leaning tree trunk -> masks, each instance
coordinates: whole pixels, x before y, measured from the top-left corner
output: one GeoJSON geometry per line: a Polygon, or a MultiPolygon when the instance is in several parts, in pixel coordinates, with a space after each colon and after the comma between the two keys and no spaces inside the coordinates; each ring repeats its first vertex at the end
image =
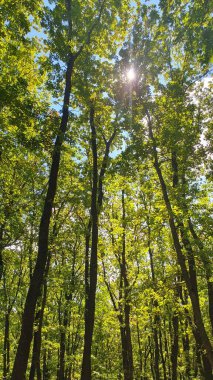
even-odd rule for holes
{"type": "Polygon", "coordinates": [[[201,254],[201,258],[205,268],[207,284],[208,291],[209,307],[209,316],[211,324],[212,334],[213,336],[213,279],[212,281],[213,275],[212,264],[208,256],[208,254],[206,254],[204,250],[204,246],[202,242],[198,236],[195,230],[192,222],[190,218],[189,217],[188,223],[190,232],[191,232],[193,238],[200,250],[201,254]]]}
{"type": "Polygon", "coordinates": [[[34,271],[30,283],[25,304],[22,320],[21,335],[19,341],[14,364],[11,380],[25,380],[25,376],[33,333],[33,328],[36,305],[40,294],[40,290],[43,282],[46,264],[47,263],[48,251],[49,228],[53,204],[56,192],[60,160],[61,153],[61,149],[67,127],[69,112],[69,104],[71,89],[71,78],[73,70],[74,60],[74,56],[70,53],[69,59],[67,64],[66,77],[66,81],[64,97],[62,118],[61,120],[60,129],[56,139],[54,148],[47,192],[44,205],[39,230],[38,249],[38,253],[34,271]]]}
{"type": "Polygon", "coordinates": [[[149,131],[149,135],[152,142],[154,161],[154,166],[156,170],[159,180],[161,187],[162,193],[169,217],[169,223],[175,249],[182,274],[184,280],[191,300],[194,320],[197,330],[201,339],[202,345],[202,349],[205,350],[209,361],[213,370],[213,350],[212,345],[206,331],[203,320],[201,312],[198,293],[197,288],[196,269],[193,263],[193,258],[191,255],[188,259],[189,268],[189,272],[187,268],[178,233],[178,230],[176,226],[171,204],[168,194],[167,187],[163,177],[159,162],[155,139],[153,135],[151,119],[147,110],[148,123],[149,131]]]}
{"type": "MultiPolygon", "coordinates": [[[[49,228],[53,204],[56,192],[61,153],[61,150],[67,128],[69,113],[69,108],[71,89],[71,80],[74,64],[76,60],[81,54],[85,47],[89,45],[93,31],[99,22],[104,8],[105,2],[103,1],[100,7],[98,15],[94,20],[87,32],[86,38],[76,53],[69,52],[68,56],[65,83],[65,87],[63,105],[62,116],[58,135],[55,142],[49,178],[48,187],[39,228],[38,249],[38,253],[34,271],[32,275],[23,313],[22,322],[21,333],[15,359],[11,380],[24,380],[28,361],[33,332],[33,327],[36,305],[40,293],[40,289],[43,281],[48,252],[49,228]]],[[[68,48],[72,35],[72,23],[71,0],[67,0],[65,3],[67,13],[68,29],[68,48]]]]}
{"type": "MultiPolygon", "coordinates": [[[[192,246],[187,234],[183,221],[178,221],[178,227],[180,231],[180,235],[182,242],[182,244],[185,249],[187,253],[188,260],[189,276],[193,284],[193,288],[198,300],[199,300],[197,281],[196,267],[195,256],[192,246]]],[[[211,372],[211,366],[205,353],[202,349],[202,340],[199,333],[194,328],[194,335],[197,343],[200,348],[203,365],[203,369],[204,375],[206,379],[212,379],[213,377],[211,372]]],[[[172,151],[172,159],[173,181],[173,187],[175,188],[179,185],[179,180],[178,165],[176,151],[172,151]]],[[[183,200],[184,208],[187,209],[185,198],[183,194],[183,200]]],[[[204,260],[204,266],[206,270],[206,263],[204,260]]],[[[211,305],[211,297],[209,300],[209,305],[211,305]]],[[[207,284],[209,284],[208,277],[207,275],[207,284]]],[[[209,262],[209,272],[211,265],[209,262]]],[[[210,271],[209,278],[211,276],[210,271]]],[[[208,275],[208,270],[207,273],[208,275]]]]}
{"type": "MultiPolygon", "coordinates": [[[[181,196],[182,211],[185,213],[188,220],[188,226],[192,236],[200,251],[200,257],[204,267],[206,275],[206,279],[208,292],[209,316],[211,324],[212,332],[213,334],[213,297],[212,264],[209,258],[208,254],[205,253],[203,242],[199,238],[194,228],[193,224],[191,220],[187,215],[188,209],[185,194],[183,190],[181,196]]],[[[191,258],[191,268],[195,267],[195,259],[194,261],[195,254],[192,247],[190,240],[187,235],[185,227],[183,222],[181,221],[179,225],[180,230],[183,244],[187,252],[189,258],[191,258]]],[[[176,188],[179,183],[179,178],[177,156],[175,149],[172,152],[172,157],[173,183],[173,187],[176,188]]],[[[182,184],[184,188],[185,182],[185,178],[186,177],[182,176],[182,184]]],[[[190,271],[190,266],[189,269],[190,271]]]]}

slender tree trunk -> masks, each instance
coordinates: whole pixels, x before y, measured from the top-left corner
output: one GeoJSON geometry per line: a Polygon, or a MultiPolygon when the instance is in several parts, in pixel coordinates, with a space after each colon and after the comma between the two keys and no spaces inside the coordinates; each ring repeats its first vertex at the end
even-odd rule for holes
{"type": "Polygon", "coordinates": [[[103,198],[103,181],[107,166],[110,148],[110,146],[116,134],[116,128],[108,141],[104,139],[106,147],[105,148],[105,153],[102,162],[100,173],[98,176],[98,161],[97,142],[96,129],[94,121],[94,117],[95,113],[94,106],[90,106],[90,113],[91,141],[93,160],[93,177],[91,203],[91,214],[86,235],[85,273],[85,293],[86,297],[85,302],[85,316],[84,314],[85,324],[84,345],[81,376],[81,380],[91,380],[91,359],[92,339],[94,327],[95,313],[95,304],[97,280],[97,260],[98,238],[98,219],[102,204],[103,198]],[[90,238],[91,240],[91,246],[90,261],[89,256],[90,238]]]}
{"type": "Polygon", "coordinates": [[[128,376],[128,361],[127,348],[127,344],[125,330],[123,319],[120,322],[120,333],[121,337],[122,355],[122,360],[123,368],[124,380],[127,380],[128,376]]]}
{"type": "Polygon", "coordinates": [[[155,363],[154,364],[155,360],[155,353],[153,347],[151,349],[151,354],[150,356],[151,360],[150,364],[152,376],[152,379],[155,380],[156,375],[155,374],[155,367],[154,369],[155,363]]]}
{"type": "Polygon", "coordinates": [[[57,136],[54,148],[47,192],[44,205],[39,230],[38,249],[38,253],[35,268],[30,283],[25,304],[22,321],[21,334],[19,341],[14,364],[11,380],[25,380],[25,377],[33,333],[33,328],[36,304],[40,294],[40,290],[43,282],[44,275],[48,254],[48,250],[49,228],[53,204],[56,192],[58,175],[62,145],[67,127],[69,112],[69,104],[71,88],[71,78],[74,62],[74,57],[70,54],[67,66],[66,75],[66,81],[62,116],[59,133],[57,136]]]}
{"type": "Polygon", "coordinates": [[[143,357],[141,344],[140,337],[140,333],[138,321],[137,322],[137,334],[138,346],[138,350],[139,364],[139,368],[140,380],[143,380],[142,371],[143,373],[143,357]]]}
{"type": "Polygon", "coordinates": [[[85,312],[85,325],[84,346],[82,366],[81,376],[81,380],[91,380],[91,359],[92,339],[94,326],[95,312],[95,302],[97,279],[97,257],[98,235],[98,210],[97,206],[98,184],[98,171],[97,152],[96,133],[96,129],[94,123],[94,109],[95,108],[91,107],[90,112],[90,122],[92,139],[91,139],[93,158],[93,183],[92,188],[91,211],[91,224],[92,228],[90,266],[88,273],[89,277],[90,278],[85,280],[87,285],[86,289],[85,312]]]}
{"type": "Polygon", "coordinates": [[[0,281],[2,279],[3,271],[3,263],[2,250],[0,246],[0,281]]]}
{"type": "Polygon", "coordinates": [[[34,380],[35,376],[36,373],[37,375],[37,380],[41,380],[41,369],[40,364],[41,346],[41,342],[42,336],[41,338],[42,331],[43,319],[47,296],[47,278],[49,270],[50,258],[51,256],[49,252],[48,255],[47,264],[46,266],[44,279],[43,290],[42,301],[40,307],[40,308],[37,313],[35,319],[35,325],[37,325],[37,329],[34,333],[33,347],[32,356],[31,366],[30,371],[29,380],[34,380]]]}
{"type": "Polygon", "coordinates": [[[191,326],[193,330],[194,337],[195,337],[196,344],[197,350],[196,348],[196,353],[199,366],[201,375],[203,376],[205,380],[213,380],[212,369],[210,364],[206,353],[202,348],[202,340],[198,331],[194,326],[191,326]]]}
{"type": "Polygon", "coordinates": [[[65,362],[66,344],[66,337],[68,322],[69,322],[68,315],[68,306],[66,301],[63,320],[63,325],[60,334],[60,343],[59,362],[59,374],[58,379],[61,380],[65,380],[65,362]]]}
{"type": "Polygon", "coordinates": [[[150,138],[153,144],[154,165],[159,179],[162,191],[163,196],[169,217],[169,222],[172,235],[173,239],[174,246],[177,254],[178,262],[180,266],[183,278],[186,284],[189,295],[191,300],[194,318],[194,322],[201,338],[202,342],[202,349],[206,351],[207,356],[213,370],[213,349],[205,328],[202,317],[197,289],[196,274],[196,270],[192,263],[192,259],[190,256],[188,261],[189,265],[190,272],[188,272],[185,260],[185,257],[183,253],[178,234],[171,205],[166,186],[159,163],[155,140],[153,135],[152,128],[151,120],[149,115],[147,112],[148,120],[149,132],[150,138]]]}
{"type": "MultiPolygon", "coordinates": [[[[208,291],[209,309],[209,314],[212,330],[213,335],[213,297],[212,264],[209,259],[208,255],[205,253],[203,244],[196,233],[192,222],[190,218],[188,218],[188,226],[192,236],[195,242],[200,250],[200,257],[203,263],[206,274],[207,287],[208,291]]],[[[195,269],[195,262],[194,257],[195,255],[193,251],[192,246],[186,232],[183,221],[182,220],[179,224],[183,244],[188,254],[189,260],[189,271],[195,269]]],[[[178,165],[176,152],[173,149],[172,156],[173,182],[173,186],[175,189],[178,185],[179,181],[178,165]]],[[[182,205],[183,203],[182,210],[186,214],[188,209],[184,191],[182,191],[181,197],[182,205]]],[[[182,181],[183,189],[185,184],[185,178],[183,174],[182,181]]],[[[192,277],[195,277],[194,273],[192,273],[192,277]]]]}
{"type": "Polygon", "coordinates": [[[4,269],[3,258],[2,254],[3,252],[3,239],[4,227],[2,224],[0,227],[0,281],[1,281],[3,274],[3,267],[4,269]]]}
{"type": "MultiPolygon", "coordinates": [[[[109,284],[106,279],[105,268],[103,263],[105,282],[107,286],[114,308],[117,313],[119,323],[120,327],[121,345],[122,349],[122,360],[123,368],[124,380],[133,380],[134,367],[133,364],[132,342],[131,340],[130,317],[130,289],[127,272],[126,253],[126,226],[125,203],[125,194],[123,189],[122,192],[122,225],[123,229],[122,240],[122,244],[121,257],[119,258],[120,274],[119,297],[119,301],[117,306],[116,301],[109,284]]],[[[112,236],[112,241],[114,240],[112,236]]]]}
{"type": "MultiPolygon", "coordinates": [[[[30,371],[29,380],[34,380],[38,363],[37,364],[38,357],[37,359],[38,353],[38,344],[39,346],[38,339],[38,335],[39,335],[38,331],[35,331],[34,334],[33,343],[33,347],[32,358],[30,371]]],[[[40,309],[39,312],[37,312],[35,319],[35,325],[38,325],[40,317],[40,311],[41,313],[40,309]]]]}
{"type": "MultiPolygon", "coordinates": [[[[70,361],[67,365],[66,372],[66,377],[65,375],[66,380],[71,380],[71,374],[72,370],[70,361]]],[[[70,357],[71,353],[71,335],[69,331],[67,342],[67,353],[70,357]]]]}
{"type": "Polygon", "coordinates": [[[190,218],[189,217],[188,223],[191,234],[193,238],[200,250],[201,254],[201,258],[204,265],[206,276],[208,291],[209,311],[209,316],[211,324],[212,332],[212,336],[213,334],[213,284],[212,275],[213,277],[212,264],[208,256],[204,251],[204,247],[202,242],[198,236],[195,230],[192,222],[190,218]]]}
{"type": "Polygon", "coordinates": [[[65,358],[66,340],[66,334],[64,330],[64,326],[63,326],[60,333],[60,342],[59,359],[59,365],[58,380],[65,380],[65,358]]]}
{"type": "Polygon", "coordinates": [[[122,273],[122,263],[120,263],[120,276],[119,297],[119,301],[117,306],[116,301],[112,292],[109,284],[106,279],[105,268],[104,269],[104,274],[105,282],[107,286],[114,308],[117,314],[118,319],[120,328],[121,343],[122,353],[122,361],[124,380],[133,379],[133,364],[132,349],[130,325],[128,315],[131,310],[126,310],[124,305],[125,301],[124,284],[122,273]]]}
{"type": "Polygon", "coordinates": [[[164,338],[164,350],[166,354],[165,364],[167,359],[167,368],[166,366],[167,371],[166,371],[168,374],[168,379],[172,378],[171,377],[171,369],[169,357],[169,352],[168,341],[166,331],[165,320],[164,323],[164,328],[163,332],[164,338]]]}
{"type": "Polygon", "coordinates": [[[185,360],[185,374],[186,378],[190,378],[191,371],[191,367],[190,354],[189,355],[190,351],[189,337],[187,332],[188,328],[188,322],[186,317],[184,325],[184,329],[182,339],[183,348],[185,360]]]}
{"type": "MultiPolygon", "coordinates": [[[[154,351],[154,368],[155,380],[160,380],[159,363],[160,354],[159,351],[158,330],[158,329],[160,322],[159,316],[155,314],[154,317],[154,325],[153,330],[154,346],[155,344],[154,351]]],[[[156,291],[155,275],[153,253],[151,246],[151,231],[150,227],[149,216],[147,217],[148,235],[148,248],[150,263],[150,265],[152,280],[153,287],[156,291]]],[[[153,303],[154,308],[158,308],[158,303],[155,299],[153,303]]]]}
{"type": "Polygon", "coordinates": [[[163,370],[163,379],[166,380],[167,380],[166,362],[166,358],[163,348],[162,334],[161,330],[161,326],[159,326],[159,347],[160,351],[161,359],[163,370]]]}
{"type": "Polygon", "coordinates": [[[124,318],[120,319],[120,332],[121,336],[122,354],[122,360],[123,366],[124,380],[133,380],[133,365],[132,350],[131,337],[130,332],[127,327],[128,323],[126,319],[125,318],[125,322],[123,319],[124,318]]]}
{"type": "MultiPolygon", "coordinates": [[[[189,276],[193,285],[193,289],[196,296],[199,301],[197,282],[195,257],[192,246],[185,229],[183,221],[179,221],[178,224],[180,232],[182,243],[187,253],[188,258],[189,276]]],[[[172,158],[173,180],[173,187],[176,188],[179,182],[178,167],[176,152],[174,150],[172,153],[172,158]]],[[[201,355],[203,363],[203,370],[205,378],[209,379],[213,377],[211,377],[211,366],[205,353],[201,350],[201,355]]],[[[194,333],[195,337],[198,347],[202,348],[202,340],[200,334],[194,328],[194,333]]],[[[206,270],[207,284],[209,284],[209,279],[211,275],[211,264],[207,265],[204,261],[204,266],[206,270]]],[[[183,200],[185,209],[187,208],[185,200],[185,196],[183,193],[183,200]]],[[[192,230],[192,224],[191,227],[192,230]]]]}
{"type": "Polygon", "coordinates": [[[8,378],[10,367],[10,340],[9,336],[10,322],[9,317],[10,319],[10,313],[7,311],[5,315],[5,321],[4,336],[3,355],[3,380],[7,380],[8,378]]]}
{"type": "MultiPolygon", "coordinates": [[[[147,364],[148,358],[150,355],[152,360],[152,349],[150,337],[149,336],[148,343],[145,347],[144,364],[143,372],[144,372],[143,380],[148,380],[147,371],[147,364]]],[[[151,363],[151,371],[152,369],[152,361],[151,363]]],[[[154,376],[153,377],[154,379],[154,376]]]]}
{"type": "Polygon", "coordinates": [[[126,351],[125,356],[126,360],[125,361],[124,376],[124,380],[133,380],[133,364],[132,343],[131,339],[130,318],[130,288],[127,274],[126,251],[126,223],[125,200],[125,194],[123,189],[122,192],[122,225],[123,229],[122,244],[122,251],[121,268],[122,284],[123,282],[124,304],[124,346],[122,352],[126,351]]]}
{"type": "Polygon", "coordinates": [[[48,349],[44,348],[43,355],[43,375],[42,380],[48,380],[50,379],[49,372],[48,363],[49,353],[48,349]]]}
{"type": "Polygon", "coordinates": [[[171,351],[171,355],[172,371],[172,380],[177,380],[177,368],[178,350],[178,335],[179,319],[177,314],[175,315],[173,315],[172,319],[173,335],[173,339],[171,351]]]}
{"type": "Polygon", "coordinates": [[[194,354],[192,366],[194,371],[193,370],[193,375],[196,379],[199,375],[200,377],[202,372],[202,367],[200,351],[197,345],[197,343],[194,349],[194,354]]]}
{"type": "MultiPolygon", "coordinates": [[[[159,351],[158,334],[156,326],[153,330],[154,342],[154,368],[155,380],[160,380],[159,363],[159,351]]],[[[154,325],[156,322],[156,317],[154,320],[154,325]]],[[[157,322],[158,324],[158,321],[157,322]]]]}

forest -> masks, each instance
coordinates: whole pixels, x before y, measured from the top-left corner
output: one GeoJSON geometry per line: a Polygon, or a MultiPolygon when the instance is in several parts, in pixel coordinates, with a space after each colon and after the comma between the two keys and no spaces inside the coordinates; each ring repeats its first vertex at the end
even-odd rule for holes
{"type": "Polygon", "coordinates": [[[212,19],[213,3],[208,0],[0,0],[0,311],[0,379],[5,380],[184,380],[213,379],[213,232],[212,205],[213,144],[212,103],[213,23],[212,19]]]}

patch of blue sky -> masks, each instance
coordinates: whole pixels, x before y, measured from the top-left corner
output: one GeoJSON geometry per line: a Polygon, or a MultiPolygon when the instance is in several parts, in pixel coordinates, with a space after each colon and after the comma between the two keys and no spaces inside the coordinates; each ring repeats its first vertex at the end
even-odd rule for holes
{"type": "Polygon", "coordinates": [[[158,77],[159,82],[164,85],[166,85],[168,83],[167,79],[166,79],[164,74],[159,74],[158,77]]]}
{"type": "Polygon", "coordinates": [[[111,158],[115,158],[119,156],[122,152],[124,152],[127,147],[127,142],[129,135],[130,134],[126,131],[123,131],[122,134],[122,145],[120,149],[114,149],[111,153],[110,151],[109,157],[111,158]]]}

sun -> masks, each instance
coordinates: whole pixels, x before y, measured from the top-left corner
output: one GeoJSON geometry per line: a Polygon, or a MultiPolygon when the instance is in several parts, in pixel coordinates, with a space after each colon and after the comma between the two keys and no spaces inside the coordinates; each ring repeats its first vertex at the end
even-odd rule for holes
{"type": "Polygon", "coordinates": [[[133,81],[136,77],[136,74],[134,68],[130,68],[127,72],[127,78],[129,81],[133,81]]]}

